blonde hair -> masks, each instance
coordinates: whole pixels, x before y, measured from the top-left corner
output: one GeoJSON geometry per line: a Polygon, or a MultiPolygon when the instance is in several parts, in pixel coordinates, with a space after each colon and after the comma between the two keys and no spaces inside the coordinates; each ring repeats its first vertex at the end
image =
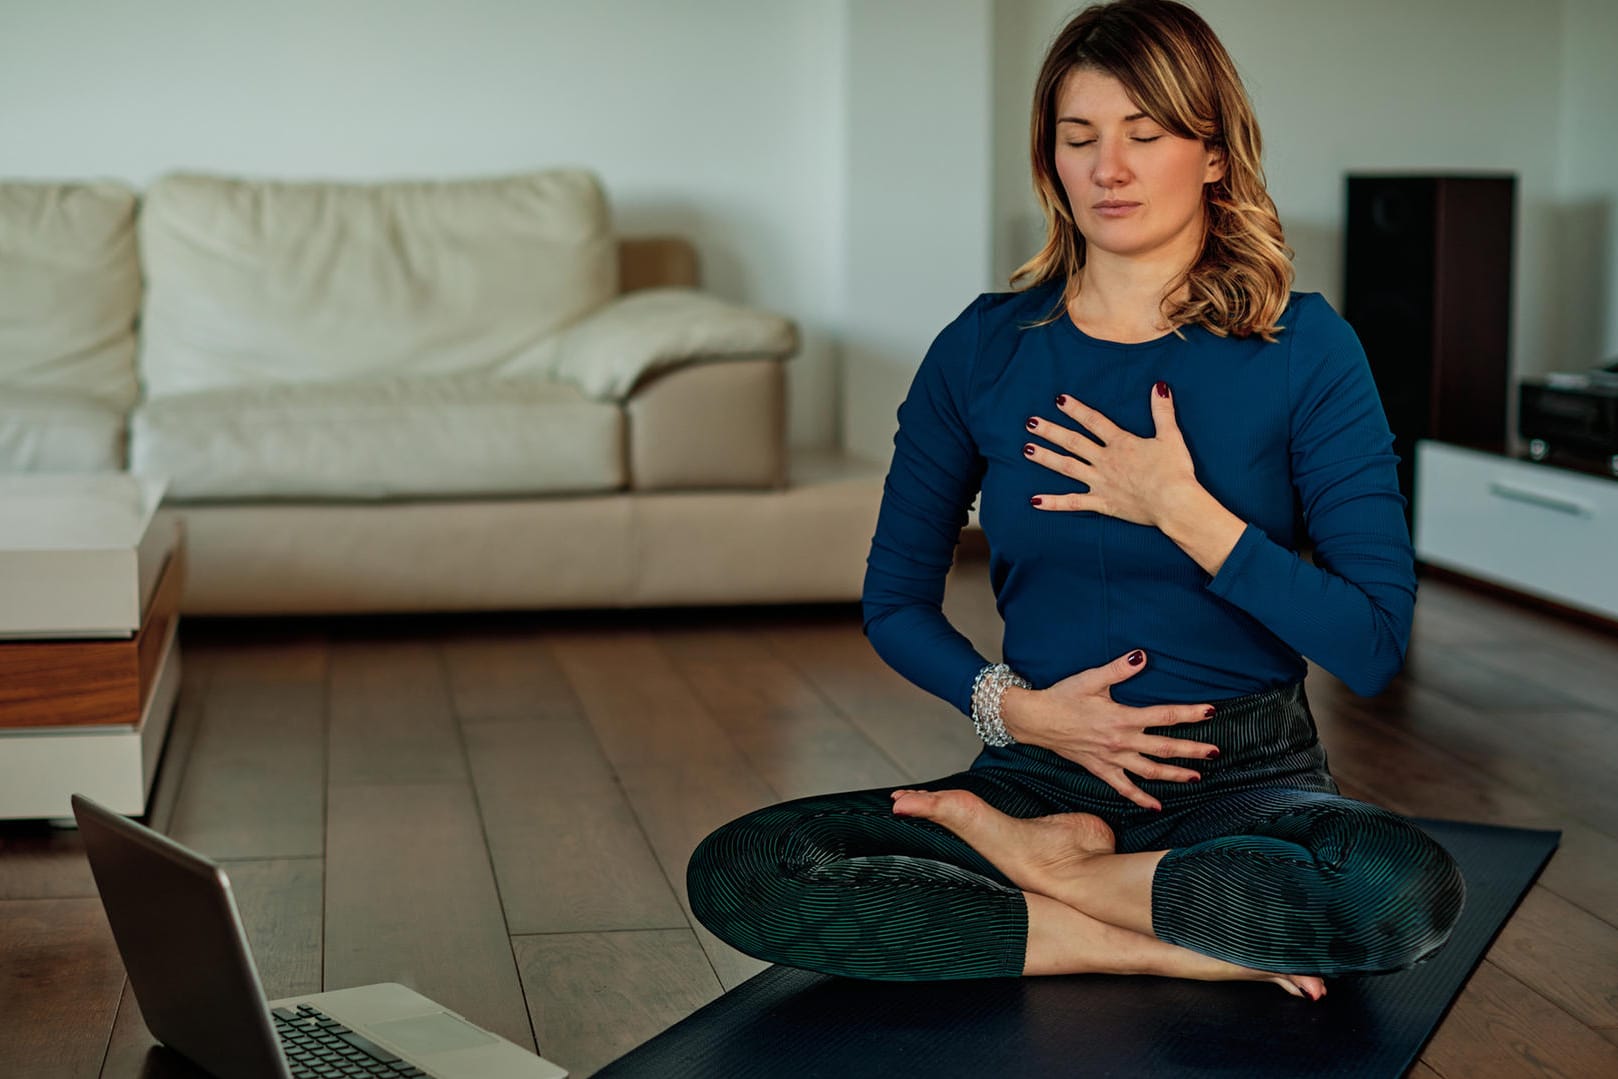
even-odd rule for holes
{"type": "MultiPolygon", "coordinates": [[[[1078,294],[1087,249],[1055,168],[1055,98],[1067,76],[1077,69],[1097,69],[1117,79],[1142,111],[1168,131],[1220,151],[1225,161],[1225,177],[1204,185],[1206,228],[1199,256],[1168,290],[1169,297],[1188,284],[1189,298],[1163,306],[1170,325],[1199,324],[1216,335],[1257,336],[1274,343],[1293,279],[1292,256],[1262,175],[1260,130],[1247,94],[1230,56],[1206,22],[1194,10],[1172,0],[1120,0],[1088,7],[1066,24],[1048,50],[1037,79],[1033,99],[1030,149],[1035,193],[1047,221],[1044,247],[1012,274],[1009,283],[1018,292],[1064,278],[1063,304],[1078,294]]],[[[1039,326],[1059,316],[1055,311],[1039,326]]]]}

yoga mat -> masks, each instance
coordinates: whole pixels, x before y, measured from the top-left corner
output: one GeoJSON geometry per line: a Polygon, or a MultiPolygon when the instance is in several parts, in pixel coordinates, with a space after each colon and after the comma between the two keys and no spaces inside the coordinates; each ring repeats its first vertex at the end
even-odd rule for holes
{"type": "Polygon", "coordinates": [[[1492,941],[1558,845],[1560,833],[1418,818],[1418,823],[1454,855],[1467,881],[1467,900],[1450,941],[1435,957],[1397,974],[1333,977],[1319,1003],[1292,997],[1272,983],[1201,982],[1145,976],[1097,975],[911,983],[850,980],[781,966],[771,967],[596,1073],[606,1079],[777,1079],[783,1077],[1016,1076],[1221,1077],[1400,1077],[1410,1068],[1492,941]]]}

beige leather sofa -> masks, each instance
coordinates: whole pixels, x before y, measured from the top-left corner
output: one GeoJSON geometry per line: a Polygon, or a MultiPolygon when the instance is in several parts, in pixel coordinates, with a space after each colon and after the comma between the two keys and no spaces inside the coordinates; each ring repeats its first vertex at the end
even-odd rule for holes
{"type": "Polygon", "coordinates": [[[184,519],[190,549],[185,611],[204,614],[316,613],[856,600],[881,491],[881,465],[830,451],[787,450],[784,365],[798,346],[793,322],[701,293],[692,248],[679,241],[616,238],[600,182],[580,169],[500,178],[371,184],[252,181],[190,175],[164,176],[140,196],[119,184],[0,183],[0,472],[129,469],[169,480],[164,512],[184,519]]]}

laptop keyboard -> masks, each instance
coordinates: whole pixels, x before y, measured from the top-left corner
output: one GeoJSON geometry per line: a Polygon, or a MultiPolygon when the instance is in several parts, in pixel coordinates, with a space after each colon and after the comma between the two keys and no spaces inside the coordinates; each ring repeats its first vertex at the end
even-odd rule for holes
{"type": "Polygon", "coordinates": [[[294,1079],[408,1079],[429,1075],[308,1004],[299,1004],[296,1009],[281,1007],[271,1009],[275,1026],[294,1079]]]}

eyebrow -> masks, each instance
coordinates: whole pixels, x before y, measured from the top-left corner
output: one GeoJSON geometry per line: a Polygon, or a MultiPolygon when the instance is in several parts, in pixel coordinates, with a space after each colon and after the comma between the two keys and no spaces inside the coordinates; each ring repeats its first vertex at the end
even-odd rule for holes
{"type": "MultiPolygon", "coordinates": [[[[1058,124],[1067,123],[1077,124],[1094,127],[1095,125],[1087,119],[1075,117],[1060,117],[1057,121],[1058,124]]],[[[1124,122],[1130,122],[1142,119],[1149,119],[1148,115],[1142,111],[1123,117],[1124,122]]]]}

